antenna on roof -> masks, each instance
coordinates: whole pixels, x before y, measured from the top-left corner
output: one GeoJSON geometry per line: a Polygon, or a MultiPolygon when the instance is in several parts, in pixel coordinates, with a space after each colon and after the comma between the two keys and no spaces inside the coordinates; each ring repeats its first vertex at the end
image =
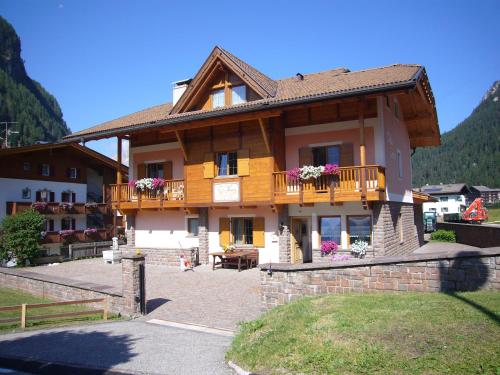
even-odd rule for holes
{"type": "Polygon", "coordinates": [[[303,74],[299,73],[297,73],[296,76],[298,80],[303,80],[304,78],[303,74]]]}

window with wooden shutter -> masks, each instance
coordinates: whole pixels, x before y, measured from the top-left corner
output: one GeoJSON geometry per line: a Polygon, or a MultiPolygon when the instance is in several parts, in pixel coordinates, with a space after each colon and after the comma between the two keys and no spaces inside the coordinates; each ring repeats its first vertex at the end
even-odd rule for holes
{"type": "Polygon", "coordinates": [[[73,217],[71,220],[71,229],[74,230],[76,229],[76,221],[73,217]]]}
{"type": "Polygon", "coordinates": [[[344,143],[341,145],[340,152],[340,165],[341,167],[352,166],[354,165],[354,159],[353,144],[351,143],[344,143]]]}
{"type": "Polygon", "coordinates": [[[50,202],[55,202],[55,194],[54,192],[50,192],[50,202]]]}
{"type": "Polygon", "coordinates": [[[300,148],[299,149],[299,167],[302,167],[306,165],[313,165],[313,156],[312,149],[309,147],[302,147],[300,148]]]}
{"type": "Polygon", "coordinates": [[[263,217],[257,217],[253,219],[253,244],[255,247],[259,247],[261,248],[265,247],[265,221],[263,217]]]}
{"type": "Polygon", "coordinates": [[[172,180],[173,178],[173,165],[172,161],[167,161],[163,163],[163,178],[167,180],[172,180]]]}
{"type": "Polygon", "coordinates": [[[215,168],[214,163],[214,153],[206,153],[204,157],[203,170],[203,174],[204,178],[214,178],[214,172],[215,168]]]}
{"type": "Polygon", "coordinates": [[[250,174],[249,171],[249,150],[247,149],[242,149],[237,151],[237,170],[238,176],[247,176],[250,174]]]}
{"type": "Polygon", "coordinates": [[[137,179],[141,179],[146,177],[146,164],[138,164],[137,169],[137,179]]]}
{"type": "Polygon", "coordinates": [[[220,218],[219,221],[219,239],[220,245],[221,247],[228,246],[229,246],[230,242],[230,219],[228,218],[220,218]]]}

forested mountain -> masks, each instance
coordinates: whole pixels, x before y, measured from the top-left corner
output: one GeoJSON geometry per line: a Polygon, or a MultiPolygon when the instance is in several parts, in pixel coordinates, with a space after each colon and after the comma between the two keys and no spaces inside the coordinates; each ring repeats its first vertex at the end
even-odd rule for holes
{"type": "MultiPolygon", "coordinates": [[[[12,146],[33,144],[38,141],[55,141],[71,132],[63,119],[62,112],[55,98],[42,87],[40,83],[33,80],[27,75],[21,55],[21,45],[20,40],[13,27],[5,19],[0,16],[0,122],[18,122],[8,127],[13,131],[19,132],[19,134],[10,134],[8,143],[12,146]]],[[[5,137],[5,126],[0,123],[0,137],[5,137]]]]}
{"type": "Polygon", "coordinates": [[[469,185],[484,185],[494,189],[500,187],[500,81],[496,81],[484,96],[481,102],[465,120],[449,132],[442,134],[442,145],[438,147],[418,149],[412,158],[413,172],[413,187],[419,187],[427,184],[450,183],[465,183],[469,185]]]}

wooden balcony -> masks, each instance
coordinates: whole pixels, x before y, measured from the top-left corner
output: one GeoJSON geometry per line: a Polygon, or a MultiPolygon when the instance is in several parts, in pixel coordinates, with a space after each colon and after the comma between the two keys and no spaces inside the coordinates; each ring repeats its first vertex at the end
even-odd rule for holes
{"type": "Polygon", "coordinates": [[[358,166],[348,167],[341,167],[339,175],[323,175],[319,178],[304,182],[288,178],[286,172],[277,172],[273,173],[273,182],[274,204],[309,204],[325,202],[333,203],[353,201],[377,201],[385,199],[385,171],[383,167],[373,165],[362,167],[358,166]]]}
{"type": "Polygon", "coordinates": [[[140,209],[163,209],[184,207],[184,180],[167,180],[162,190],[157,192],[149,191],[142,192],[127,184],[111,185],[111,194],[112,208],[115,209],[129,210],[140,209]]]}
{"type": "Polygon", "coordinates": [[[98,229],[96,233],[90,235],[86,235],[83,230],[75,230],[73,234],[69,236],[64,238],[60,235],[58,231],[53,231],[45,232],[43,237],[41,241],[42,244],[67,243],[77,243],[90,242],[109,241],[111,238],[111,234],[105,229],[98,229]]]}
{"type": "MultiPolygon", "coordinates": [[[[82,203],[62,204],[59,202],[47,202],[44,208],[38,208],[34,207],[37,211],[44,215],[72,215],[99,213],[106,215],[110,214],[110,209],[109,205],[105,203],[89,204],[82,203]]],[[[33,202],[6,202],[6,215],[12,215],[31,209],[33,206],[33,202]]]]}

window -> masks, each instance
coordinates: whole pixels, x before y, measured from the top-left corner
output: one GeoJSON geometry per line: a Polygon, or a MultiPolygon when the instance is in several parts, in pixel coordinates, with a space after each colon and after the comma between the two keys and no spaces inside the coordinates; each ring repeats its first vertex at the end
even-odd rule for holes
{"type": "Polygon", "coordinates": [[[75,219],[68,217],[66,217],[61,219],[61,230],[75,230],[75,219]]]}
{"type": "Polygon", "coordinates": [[[36,201],[39,202],[53,202],[54,200],[54,192],[50,192],[49,190],[45,189],[44,190],[40,190],[36,192],[36,201]]]}
{"type": "Polygon", "coordinates": [[[430,208],[429,211],[431,211],[436,212],[436,208],[430,208]]]}
{"type": "Polygon", "coordinates": [[[389,109],[391,106],[391,101],[389,96],[386,96],[386,105],[389,109]]]}
{"type": "Polygon", "coordinates": [[[340,146],[325,146],[323,147],[316,147],[312,149],[313,157],[313,162],[314,166],[323,166],[327,164],[335,164],[340,165],[340,146]]]}
{"type": "Polygon", "coordinates": [[[397,151],[397,156],[398,170],[398,174],[399,178],[402,178],[403,176],[403,166],[401,153],[398,149],[397,151]]]}
{"type": "Polygon", "coordinates": [[[48,164],[42,164],[41,172],[42,176],[50,176],[50,165],[48,164]]]}
{"type": "Polygon", "coordinates": [[[441,197],[438,199],[442,202],[448,202],[448,197],[444,196],[445,197],[441,197]]]}
{"type": "Polygon", "coordinates": [[[48,232],[49,230],[50,232],[54,231],[54,220],[52,219],[46,219],[44,225],[44,231],[48,232]]]}
{"type": "Polygon", "coordinates": [[[237,175],[237,152],[226,152],[217,154],[217,176],[230,176],[237,175]]]}
{"type": "Polygon", "coordinates": [[[348,216],[347,219],[349,236],[349,243],[352,244],[356,241],[359,240],[367,242],[369,244],[371,244],[371,216],[348,216]]]}
{"type": "Polygon", "coordinates": [[[27,187],[23,189],[22,190],[22,199],[31,199],[31,189],[27,187]]]}
{"type": "Polygon", "coordinates": [[[148,178],[164,178],[163,164],[161,163],[148,163],[146,172],[148,178]]]}
{"type": "Polygon", "coordinates": [[[253,245],[253,218],[231,218],[231,232],[233,239],[233,243],[236,245],[253,245]]]}
{"type": "Polygon", "coordinates": [[[68,175],[69,178],[72,179],[76,179],[77,177],[77,168],[71,167],[73,168],[69,168],[68,175]]]}
{"type": "Polygon", "coordinates": [[[23,170],[26,171],[30,171],[31,167],[29,162],[24,162],[23,165],[23,170]]]}
{"type": "Polygon", "coordinates": [[[341,243],[341,220],[340,216],[335,216],[333,217],[320,217],[320,228],[321,242],[326,241],[332,241],[336,242],[340,247],[341,243]]]}
{"type": "Polygon", "coordinates": [[[246,86],[242,85],[240,86],[236,86],[232,88],[232,103],[233,105],[243,103],[247,102],[246,97],[246,86]]]}
{"type": "Polygon", "coordinates": [[[187,227],[188,235],[190,236],[197,237],[199,232],[199,218],[188,218],[187,221],[187,227]]]}
{"type": "Polygon", "coordinates": [[[76,199],[76,195],[74,192],[70,191],[65,191],[61,193],[61,202],[71,203],[75,203],[76,199]]]}
{"type": "Polygon", "coordinates": [[[224,89],[220,89],[212,92],[211,96],[212,98],[212,108],[216,108],[225,106],[225,91],[224,89]]]}

